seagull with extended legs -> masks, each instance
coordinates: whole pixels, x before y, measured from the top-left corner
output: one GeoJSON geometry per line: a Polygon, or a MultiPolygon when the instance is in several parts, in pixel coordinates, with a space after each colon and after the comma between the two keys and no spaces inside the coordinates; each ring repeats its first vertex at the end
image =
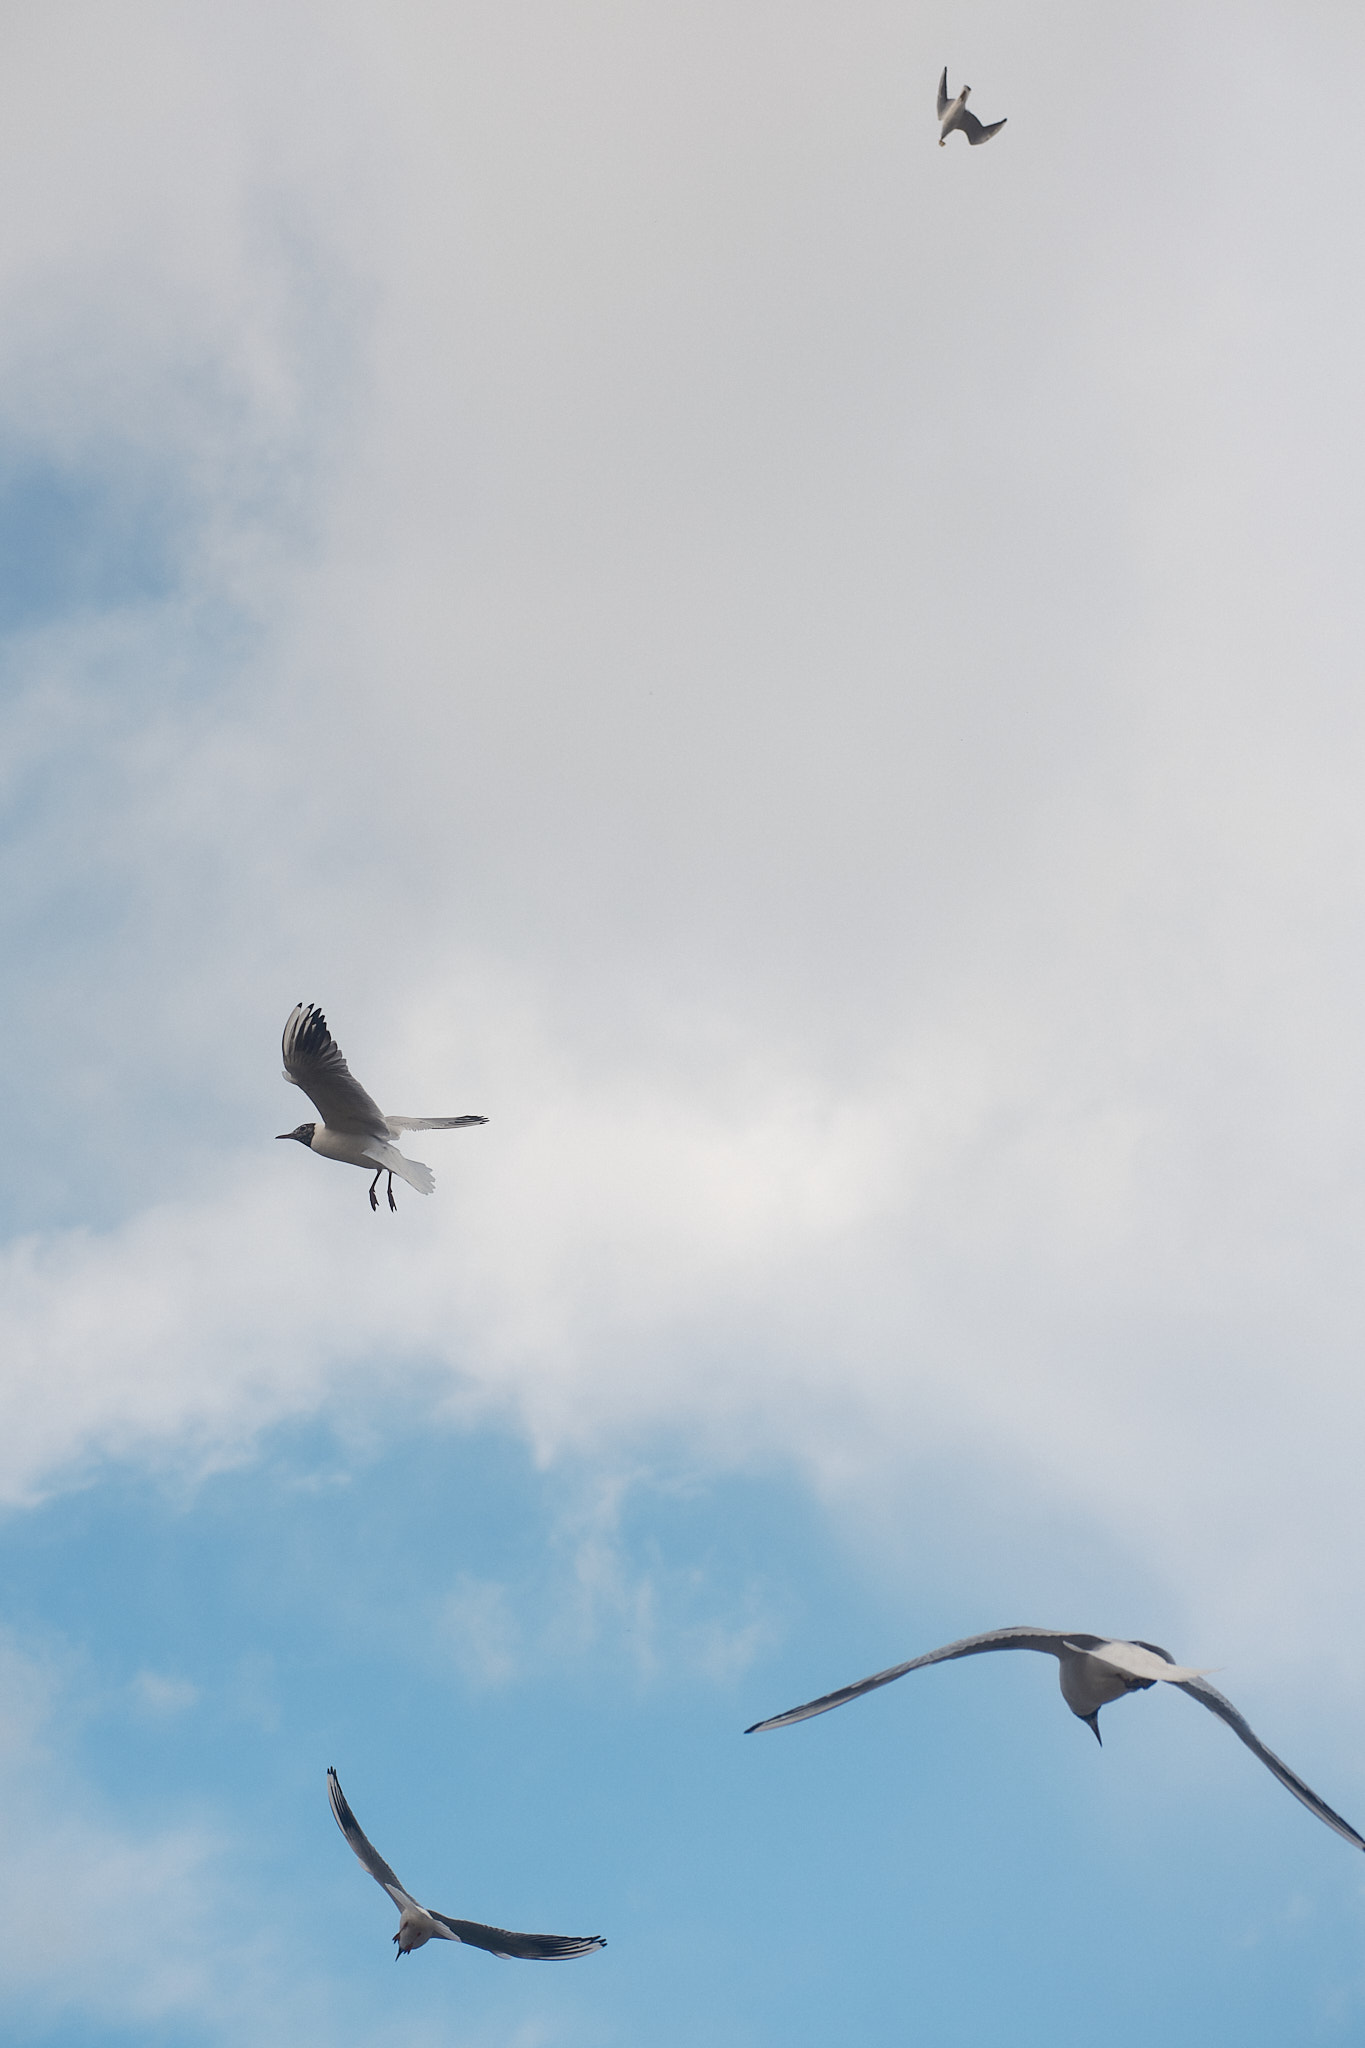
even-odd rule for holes
{"type": "Polygon", "coordinates": [[[990,140],[1006,123],[1006,118],[985,126],[966,107],[971,90],[970,86],[964,86],[956,98],[950,101],[947,86],[947,70],[945,66],[942,74],[937,95],[937,113],[941,124],[940,147],[945,146],[949,134],[956,130],[963,132],[974,147],[990,140]]]}
{"type": "Polygon", "coordinates": [[[278,1138],[296,1140],[317,1154],[374,1172],[368,1195],[372,1209],[378,1210],[376,1187],[381,1174],[388,1174],[387,1194],[390,1210],[396,1210],[392,1177],[397,1174],[422,1194],[430,1194],[436,1181],[426,1164],[404,1157],[391,1141],[404,1131],[450,1129],[486,1124],[488,1118],[474,1114],[443,1118],[386,1117],[351,1074],[319,1007],[298,1003],[285,1024],[282,1045],[285,1079],[307,1094],[324,1121],[304,1124],[278,1138]]]}
{"type": "Polygon", "coordinates": [[[424,1908],[410,1895],[361,1830],[340,1787],[334,1768],[327,1768],[328,1799],[340,1829],[359,1860],[401,1910],[399,1928],[392,1938],[396,1946],[396,1960],[436,1937],[478,1947],[505,1958],[535,1960],[569,1960],[607,1945],[602,1937],[567,1937],[518,1933],[483,1924],[454,1919],[424,1908]]]}
{"type": "Polygon", "coordinates": [[[925,1666],[985,1652],[1024,1649],[1051,1654],[1058,1659],[1061,1692],[1072,1712],[1089,1725],[1100,1742],[1099,1709],[1133,1691],[1147,1689],[1159,1682],[1172,1684],[1220,1717],[1286,1788],[1316,1816],[1354,1846],[1365,1850],[1365,1839],[1323,1801],[1257,1737],[1236,1707],[1206,1681],[1206,1672],[1176,1665],[1168,1652],[1155,1645],[1019,1626],[970,1636],[883,1671],[751,1727],[746,1733],[763,1732],[812,1718],[925,1666]]]}

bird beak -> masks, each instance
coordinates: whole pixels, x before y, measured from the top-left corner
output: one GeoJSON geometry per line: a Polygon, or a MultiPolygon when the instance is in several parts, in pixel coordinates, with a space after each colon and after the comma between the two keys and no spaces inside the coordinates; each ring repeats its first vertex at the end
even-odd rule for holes
{"type": "Polygon", "coordinates": [[[1091,1715],[1082,1717],[1091,1728],[1097,1741],[1102,1748],[1102,1740],[1098,1720],[1099,1710],[1097,1709],[1091,1715]]]}

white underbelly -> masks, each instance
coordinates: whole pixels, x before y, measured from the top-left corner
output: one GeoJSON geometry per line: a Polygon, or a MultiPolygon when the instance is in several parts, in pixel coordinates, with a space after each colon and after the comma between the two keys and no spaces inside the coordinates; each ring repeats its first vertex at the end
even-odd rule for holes
{"type": "Polygon", "coordinates": [[[1061,1658],[1059,1677],[1064,1699],[1074,1713],[1085,1716],[1125,1695],[1130,1686],[1123,1676],[1112,1667],[1087,1654],[1076,1654],[1061,1658]]]}
{"type": "Polygon", "coordinates": [[[336,1132],[325,1126],[319,1126],[314,1133],[311,1149],[322,1156],[344,1163],[349,1163],[371,1172],[388,1165],[392,1148],[384,1141],[374,1137],[336,1132]]]}

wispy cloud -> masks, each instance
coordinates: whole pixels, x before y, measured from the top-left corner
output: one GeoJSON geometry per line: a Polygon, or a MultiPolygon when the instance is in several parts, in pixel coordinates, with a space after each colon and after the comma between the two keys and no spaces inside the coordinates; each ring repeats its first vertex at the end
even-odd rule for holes
{"type": "Polygon", "coordinates": [[[130,1688],[137,1705],[144,1713],[156,1718],[169,1718],[187,1713],[200,1699],[200,1689],[187,1679],[143,1669],[135,1675],[130,1688]]]}
{"type": "Polygon", "coordinates": [[[241,2004],[241,1975],[255,1976],[264,1962],[260,1929],[241,1913],[224,1873],[225,1839],[196,1821],[141,1830],[120,1823],[62,1753],[48,1726],[63,1686],[58,1672],[8,1641],[0,1647],[0,1769],[6,1818],[7,1850],[0,1876],[0,1974],[10,2011],[48,2022],[73,2012],[118,2027],[190,2019],[211,2039],[219,2030],[213,2014],[241,2004]]]}
{"type": "Polygon", "coordinates": [[[506,1585],[462,1572],[441,1607],[441,1627],[457,1670],[468,1683],[478,1687],[498,1687],[513,1678],[520,1668],[521,1633],[506,1585]]]}

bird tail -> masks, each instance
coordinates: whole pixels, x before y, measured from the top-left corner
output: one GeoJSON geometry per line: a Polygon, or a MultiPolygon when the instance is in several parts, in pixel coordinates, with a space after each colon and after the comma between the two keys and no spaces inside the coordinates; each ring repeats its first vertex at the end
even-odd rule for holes
{"type": "Polygon", "coordinates": [[[408,1159],[392,1147],[386,1147],[385,1168],[400,1177],[421,1194],[428,1195],[434,1190],[435,1180],[433,1173],[425,1163],[408,1159]]]}

